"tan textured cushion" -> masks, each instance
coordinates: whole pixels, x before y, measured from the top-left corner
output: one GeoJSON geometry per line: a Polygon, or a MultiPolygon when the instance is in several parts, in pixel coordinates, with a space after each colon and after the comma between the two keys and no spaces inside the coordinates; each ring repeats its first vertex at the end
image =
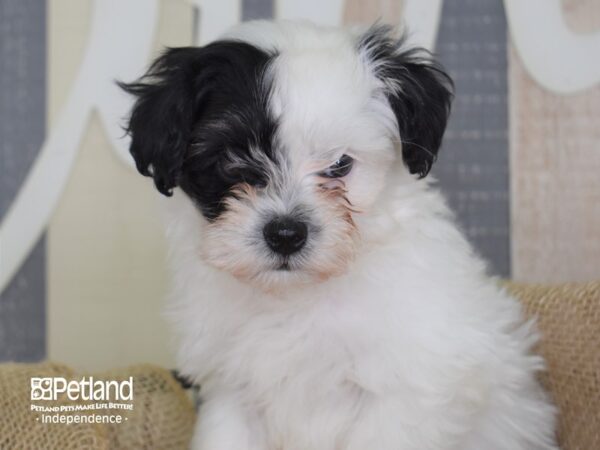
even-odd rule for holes
{"type": "MultiPolygon", "coordinates": [[[[30,411],[30,377],[64,377],[71,381],[91,374],[78,374],[66,366],[52,363],[35,364],[0,364],[0,449],[184,449],[189,447],[195,415],[191,400],[167,370],[152,365],[141,365],[92,375],[95,380],[124,380],[131,376],[134,380],[133,411],[111,411],[115,414],[120,412],[127,420],[119,424],[42,424],[38,419],[41,414],[30,411]]],[[[47,406],[87,404],[83,401],[71,402],[63,396],[60,400],[43,402],[47,406]]]]}
{"type": "MultiPolygon", "coordinates": [[[[195,414],[190,400],[167,370],[148,365],[137,366],[94,375],[98,379],[123,379],[134,375],[134,411],[127,413],[128,421],[118,425],[68,425],[42,424],[35,420],[36,415],[30,411],[30,377],[61,376],[73,379],[80,375],[63,365],[45,363],[41,364],[0,364],[0,448],[73,449],[168,449],[187,448],[191,436],[195,414]]],[[[546,359],[548,371],[540,377],[560,409],[558,436],[562,450],[600,450],[600,282],[584,284],[573,284],[550,287],[507,283],[508,290],[523,301],[527,315],[538,318],[538,326],[543,336],[538,350],[546,359]]]]}
{"type": "Polygon", "coordinates": [[[542,338],[538,351],[545,357],[548,371],[541,375],[541,380],[551,394],[559,410],[558,438],[562,450],[593,450],[600,449],[600,281],[586,284],[569,284],[553,286],[536,286],[513,283],[507,283],[509,291],[521,300],[530,316],[537,317],[538,327],[542,334],[542,338]]]}

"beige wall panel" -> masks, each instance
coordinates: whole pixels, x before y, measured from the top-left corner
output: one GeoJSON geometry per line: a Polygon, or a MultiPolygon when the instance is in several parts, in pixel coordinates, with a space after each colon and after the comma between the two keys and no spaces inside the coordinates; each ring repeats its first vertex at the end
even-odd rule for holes
{"type": "MultiPolygon", "coordinates": [[[[169,333],[161,315],[166,287],[164,236],[157,193],[149,179],[142,177],[118,160],[107,139],[97,116],[93,115],[86,132],[68,184],[50,223],[48,233],[48,355],[50,359],[66,362],[82,369],[95,370],[141,362],[153,362],[169,367],[173,364],[169,333]]],[[[49,4],[49,127],[66,98],[82,59],[90,23],[91,3],[87,1],[51,0],[49,4]]],[[[155,45],[157,50],[164,45],[187,45],[191,42],[193,14],[189,5],[182,0],[163,0],[155,45]]]]}
{"type": "Polygon", "coordinates": [[[160,316],[165,288],[164,247],[159,211],[156,205],[155,194],[148,189],[148,184],[120,162],[112,153],[98,118],[94,116],[85,136],[73,173],[50,225],[48,248],[49,347],[48,354],[51,359],[65,362],[89,370],[94,370],[146,361],[170,365],[167,331],[160,316]]]}
{"type": "Polygon", "coordinates": [[[403,0],[346,0],[344,10],[343,23],[348,24],[371,24],[377,20],[380,20],[385,23],[396,24],[400,23],[402,11],[403,0]]]}
{"type": "Polygon", "coordinates": [[[563,96],[548,92],[535,83],[525,70],[513,47],[509,56],[509,78],[511,142],[510,146],[512,263],[513,277],[519,281],[548,282],[590,280],[600,278],[600,128],[598,120],[600,116],[600,85],[575,95],[563,96]]]}
{"type": "Polygon", "coordinates": [[[563,12],[567,24],[574,32],[585,33],[593,32],[599,30],[600,30],[600,1],[596,0],[562,0],[563,12]]]}

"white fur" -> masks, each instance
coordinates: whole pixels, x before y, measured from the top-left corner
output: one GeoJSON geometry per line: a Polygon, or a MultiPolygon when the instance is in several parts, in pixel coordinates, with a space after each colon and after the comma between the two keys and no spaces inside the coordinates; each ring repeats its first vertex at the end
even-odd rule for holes
{"type": "Polygon", "coordinates": [[[278,188],[240,206],[237,229],[213,229],[180,190],[167,202],[174,286],[167,313],[179,339],[178,368],[201,384],[203,398],[193,448],[203,450],[554,450],[554,410],[534,378],[544,362],[529,352],[537,337],[531,323],[524,323],[521,306],[485,274],[485,267],[457,228],[443,198],[431,183],[408,174],[400,159],[392,112],[378,93],[378,83],[353,47],[349,33],[289,23],[280,25],[261,22],[242,26],[230,34],[265,47],[276,47],[282,53],[271,75],[276,86],[271,108],[282,117],[280,139],[287,144],[286,169],[278,188]],[[210,260],[249,266],[255,271],[268,271],[268,255],[245,243],[244,234],[252,232],[260,210],[289,207],[300,202],[313,207],[313,217],[329,230],[298,269],[310,273],[311,253],[316,260],[336,246],[353,245],[352,258],[341,264],[341,274],[317,281],[309,275],[295,278],[294,273],[272,273],[258,283],[250,283],[214,266],[210,260]],[[357,211],[351,214],[356,226],[356,241],[351,244],[334,235],[341,219],[314,196],[314,178],[306,165],[328,163],[344,151],[356,157],[356,166],[346,181],[347,196],[357,211]]]}

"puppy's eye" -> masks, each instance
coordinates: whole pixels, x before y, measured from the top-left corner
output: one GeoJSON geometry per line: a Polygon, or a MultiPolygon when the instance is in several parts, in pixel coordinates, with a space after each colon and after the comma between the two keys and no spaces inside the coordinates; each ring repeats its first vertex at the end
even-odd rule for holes
{"type": "Polygon", "coordinates": [[[329,178],[340,178],[345,176],[349,174],[353,167],[354,159],[344,153],[337,161],[322,172],[320,174],[321,176],[329,178]]]}

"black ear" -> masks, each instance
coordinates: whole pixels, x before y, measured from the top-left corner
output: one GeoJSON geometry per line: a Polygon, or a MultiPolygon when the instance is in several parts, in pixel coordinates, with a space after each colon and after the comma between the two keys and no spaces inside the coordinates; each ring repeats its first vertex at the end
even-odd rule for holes
{"type": "Polygon", "coordinates": [[[378,25],[373,27],[362,36],[359,42],[359,50],[366,56],[368,63],[372,66],[376,76],[383,82],[386,95],[397,121],[402,147],[403,159],[411,174],[418,174],[421,178],[427,175],[436,159],[446,126],[453,97],[453,83],[442,67],[433,60],[431,53],[422,48],[414,48],[404,49],[405,43],[403,39],[393,38],[393,27],[378,25]]]}
{"type": "Polygon", "coordinates": [[[157,188],[163,195],[172,196],[172,188],[176,186],[181,175],[182,165],[189,143],[196,106],[202,94],[202,90],[196,91],[194,86],[197,75],[195,71],[201,58],[201,49],[192,47],[167,49],[151,66],[145,75],[134,83],[118,83],[120,87],[137,98],[127,126],[127,132],[132,137],[130,149],[138,170],[143,175],[152,177],[157,188]]]}

